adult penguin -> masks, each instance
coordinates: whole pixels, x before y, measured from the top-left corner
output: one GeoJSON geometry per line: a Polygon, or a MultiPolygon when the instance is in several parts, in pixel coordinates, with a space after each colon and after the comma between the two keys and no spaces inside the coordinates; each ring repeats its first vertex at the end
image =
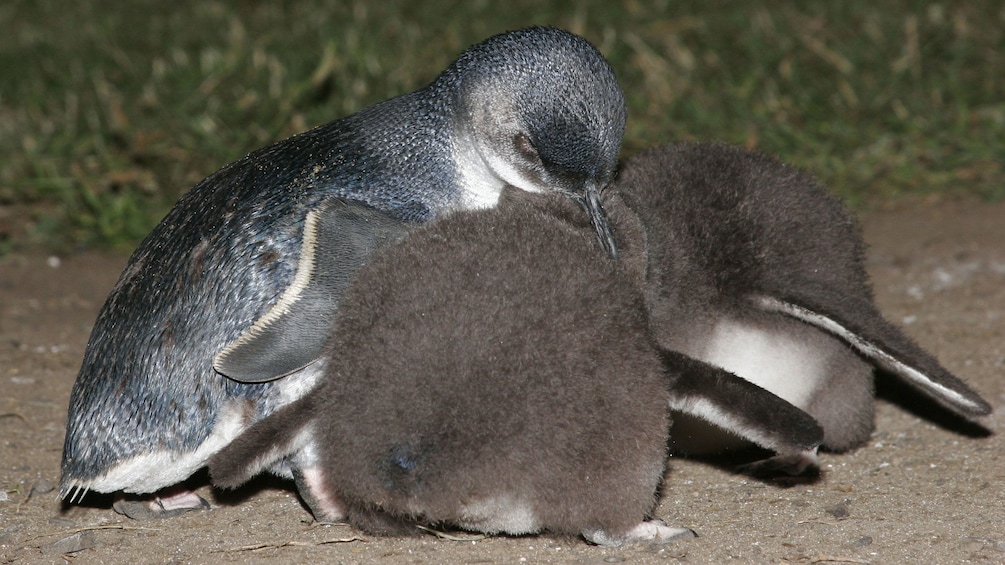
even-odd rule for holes
{"type": "Polygon", "coordinates": [[[159,493],[150,507],[155,514],[205,505],[196,495],[170,488],[186,479],[246,427],[306,393],[324,370],[318,358],[340,295],[353,275],[380,244],[400,238],[410,226],[459,210],[493,207],[506,184],[530,192],[557,191],[583,204],[610,255],[616,252],[599,200],[599,191],[613,178],[626,118],[625,100],[610,66],[593,46],[574,34],[553,28],[535,27],[494,36],[466,50],[431,84],[252,153],[214,173],[191,189],[137,248],[98,315],[71,396],[59,494],[73,502],[88,492],[159,493]],[[295,304],[297,316],[284,316],[295,304]]]}

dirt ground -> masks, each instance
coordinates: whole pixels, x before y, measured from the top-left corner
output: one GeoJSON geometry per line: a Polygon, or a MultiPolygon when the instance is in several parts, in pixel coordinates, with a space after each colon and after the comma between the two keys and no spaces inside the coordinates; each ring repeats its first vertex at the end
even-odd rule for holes
{"type": "Polygon", "coordinates": [[[863,220],[877,299],[883,312],[985,395],[998,411],[977,426],[957,420],[882,378],[876,432],[868,444],[849,454],[823,454],[819,480],[799,483],[759,482],[706,462],[673,458],[657,515],[672,525],[693,527],[699,538],[666,545],[640,545],[611,549],[591,546],[580,540],[546,536],[450,540],[430,536],[406,540],[369,538],[347,526],[315,524],[287,483],[263,481],[235,494],[215,493],[203,483],[199,491],[215,508],[166,520],[138,522],[117,515],[99,500],[90,506],[62,509],[56,497],[66,405],[92,321],[126,258],[92,255],[55,258],[38,254],[0,257],[0,563],[368,563],[657,563],[1005,563],[1005,378],[1005,205],[966,201],[917,202],[869,215],[863,220]]]}

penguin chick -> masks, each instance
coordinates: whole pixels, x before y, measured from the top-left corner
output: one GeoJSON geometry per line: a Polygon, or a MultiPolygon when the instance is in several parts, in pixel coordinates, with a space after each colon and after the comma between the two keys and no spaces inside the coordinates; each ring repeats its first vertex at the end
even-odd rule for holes
{"type": "MultiPolygon", "coordinates": [[[[838,452],[863,444],[874,428],[873,369],[879,367],[895,374],[957,414],[970,417],[989,414],[990,405],[880,314],[874,302],[864,263],[864,246],[855,220],[814,178],[774,159],[727,145],[703,143],[682,143],[653,149],[626,162],[611,190],[636,214],[646,234],[647,262],[643,284],[655,337],[661,346],[731,371],[808,412],[824,428],[823,446],[838,452]]],[[[688,414],[674,419],[676,449],[693,453],[719,452],[734,443],[709,429],[706,424],[741,415],[735,410],[725,414],[710,412],[697,419],[688,414]]],[[[750,468],[799,472],[807,467],[805,456],[793,464],[775,459],[750,468]]],[[[770,423],[754,419],[742,438],[763,432],[770,423]]]]}
{"type": "Polygon", "coordinates": [[[307,498],[320,519],[347,519],[369,533],[388,535],[419,534],[414,525],[450,524],[485,533],[525,534],[546,530],[562,534],[581,534],[591,541],[614,545],[643,538],[665,541],[691,535],[691,531],[644,520],[653,507],[665,466],[668,431],[668,380],[657,352],[649,345],[642,296],[605,255],[588,232],[560,217],[580,210],[542,210],[539,197],[506,199],[497,210],[457,213],[414,231],[398,244],[381,249],[356,276],[340,305],[327,361],[327,373],[316,390],[259,423],[210,460],[213,482],[232,487],[284,452],[304,449],[317,453],[316,466],[304,467],[307,498]]]}
{"type": "Polygon", "coordinates": [[[399,237],[411,226],[454,211],[494,207],[504,183],[529,192],[557,192],[581,202],[591,213],[594,228],[613,254],[614,247],[596,194],[613,176],[625,121],[625,103],[612,71],[599,52],[582,38],[561,30],[537,27],[498,35],[468,49],[430,85],[259,150],[221,169],[192,188],[137,248],[98,315],[71,396],[62,462],[61,498],[77,501],[88,491],[150,493],[183,481],[247,426],[307,392],[324,369],[318,359],[343,288],[376,248],[399,237]],[[364,204],[379,215],[358,207],[326,206],[335,199],[364,204]],[[284,316],[293,306],[299,317],[284,316]]]}
{"type": "MultiPolygon", "coordinates": [[[[301,460],[296,483],[318,519],[345,520],[375,534],[417,534],[414,524],[450,524],[485,533],[523,534],[543,531],[581,535],[595,544],[612,545],[641,540],[671,541],[694,533],[645,518],[652,510],[665,465],[670,405],[687,405],[697,386],[718,381],[705,404],[723,407],[770,394],[720,369],[676,354],[658,352],[649,337],[643,297],[630,273],[644,247],[636,224],[617,225],[622,259],[615,267],[592,238],[585,214],[564,200],[507,191],[497,209],[452,215],[412,232],[398,244],[381,249],[355,279],[343,299],[334,328],[326,374],[316,390],[256,424],[210,460],[210,472],[216,485],[232,488],[291,453],[301,460]]],[[[793,451],[815,449],[823,434],[810,417],[779,399],[775,411],[782,433],[764,438],[768,446],[799,444],[793,451]]]]}

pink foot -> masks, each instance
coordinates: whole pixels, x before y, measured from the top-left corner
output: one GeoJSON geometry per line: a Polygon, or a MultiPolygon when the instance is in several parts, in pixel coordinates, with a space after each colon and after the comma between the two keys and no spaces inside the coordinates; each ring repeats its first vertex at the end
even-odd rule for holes
{"type": "Polygon", "coordinates": [[[642,522],[630,530],[624,536],[614,537],[604,530],[584,531],[583,536],[586,540],[597,545],[608,546],[619,546],[627,543],[640,542],[668,543],[684,539],[697,537],[696,533],[688,528],[676,528],[668,526],[661,520],[656,519],[642,522]]]}
{"type": "Polygon", "coordinates": [[[119,498],[112,506],[115,511],[135,520],[145,520],[169,518],[177,516],[193,510],[202,510],[211,508],[209,503],[195,493],[179,486],[162,489],[156,493],[138,498],[119,498]]]}

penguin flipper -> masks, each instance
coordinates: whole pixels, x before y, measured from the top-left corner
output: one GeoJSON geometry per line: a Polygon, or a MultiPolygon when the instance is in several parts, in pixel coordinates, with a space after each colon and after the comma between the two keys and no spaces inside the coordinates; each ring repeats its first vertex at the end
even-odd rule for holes
{"type": "Polygon", "coordinates": [[[827,314],[823,309],[805,305],[810,301],[801,300],[797,303],[771,296],[760,295],[752,297],[761,310],[782,313],[831,333],[846,341],[854,350],[882,368],[897,375],[911,385],[954,412],[966,416],[985,416],[991,413],[992,407],[963,381],[943,367],[934,357],[919,346],[898,328],[883,318],[872,304],[858,304],[852,309],[863,319],[852,325],[851,315],[842,320],[836,315],[827,314]]]}
{"type": "Polygon", "coordinates": [[[216,371],[238,382],[259,383],[282,377],[300,369],[320,358],[339,300],[354,276],[380,246],[400,240],[410,230],[410,225],[368,206],[353,201],[337,198],[328,201],[320,208],[308,212],[305,222],[299,263],[292,281],[272,307],[240,336],[217,354],[213,364],[216,371]]]}
{"type": "Polygon", "coordinates": [[[771,392],[719,367],[674,351],[662,350],[665,366],[677,377],[670,386],[670,408],[702,419],[752,442],[757,445],[775,451],[777,456],[747,467],[751,471],[780,471],[793,475],[801,474],[808,469],[817,467],[817,450],[824,437],[824,431],[812,416],[771,392]]]}

